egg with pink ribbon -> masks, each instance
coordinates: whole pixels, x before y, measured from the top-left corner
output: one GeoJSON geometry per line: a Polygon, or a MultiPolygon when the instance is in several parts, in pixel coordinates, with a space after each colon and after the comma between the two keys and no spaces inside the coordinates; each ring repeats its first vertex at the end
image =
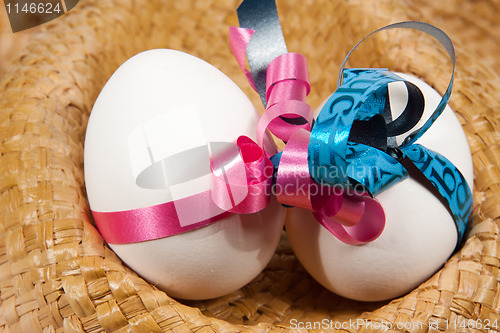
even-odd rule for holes
{"type": "MultiPolygon", "coordinates": [[[[285,209],[266,193],[270,189],[273,167],[262,148],[255,143],[258,113],[244,93],[222,72],[199,58],[174,50],[158,49],[144,52],[132,57],[119,67],[106,84],[97,98],[89,119],[85,141],[84,164],[87,195],[96,226],[113,251],[135,272],[171,296],[186,299],[208,299],[224,295],[239,289],[258,275],[268,263],[278,244],[283,229],[285,209]]],[[[265,148],[271,152],[274,148],[274,144],[266,135],[265,148]]]]}

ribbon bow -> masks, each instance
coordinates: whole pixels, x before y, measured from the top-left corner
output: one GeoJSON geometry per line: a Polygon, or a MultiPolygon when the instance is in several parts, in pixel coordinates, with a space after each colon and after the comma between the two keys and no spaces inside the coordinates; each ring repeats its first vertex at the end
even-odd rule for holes
{"type": "Polygon", "coordinates": [[[285,150],[271,157],[276,169],[276,185],[278,189],[290,189],[276,193],[279,203],[311,210],[318,221],[341,241],[357,245],[372,241],[380,235],[385,225],[385,217],[382,207],[373,197],[407,177],[412,177],[428,188],[446,207],[454,219],[460,241],[463,236],[472,205],[471,192],[463,176],[455,166],[443,156],[415,143],[427,130],[444,110],[451,93],[455,64],[455,55],[452,42],[444,32],[434,26],[420,22],[402,22],[386,26],[371,33],[353,47],[342,64],[337,83],[338,88],[323,107],[312,127],[312,111],[304,101],[310,89],[305,58],[295,53],[287,53],[274,1],[244,0],[238,10],[240,28],[230,28],[230,38],[232,51],[253,88],[260,94],[266,109],[258,125],[258,142],[261,146],[266,128],[278,138],[286,142],[285,150]],[[374,33],[392,28],[409,28],[425,32],[436,38],[445,48],[452,60],[453,70],[448,88],[432,115],[423,126],[406,137],[402,144],[398,144],[396,138],[412,129],[421,119],[424,108],[424,97],[417,86],[384,69],[344,69],[347,60],[359,44],[374,33]],[[401,115],[393,121],[388,96],[388,84],[403,80],[408,91],[408,104],[401,115]],[[251,70],[244,69],[245,53],[251,70]],[[359,185],[363,190],[351,191],[359,185]]]}

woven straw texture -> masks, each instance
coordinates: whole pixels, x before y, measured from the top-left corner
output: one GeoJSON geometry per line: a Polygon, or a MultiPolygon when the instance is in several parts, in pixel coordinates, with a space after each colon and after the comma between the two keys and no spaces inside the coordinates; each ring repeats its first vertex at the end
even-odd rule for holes
{"type": "MultiPolygon", "coordinates": [[[[312,90],[308,101],[314,108],[333,91],[339,64],[352,45],[369,32],[391,22],[413,19],[434,23],[450,34],[457,48],[457,74],[450,104],[457,113],[467,135],[473,156],[475,173],[474,208],[466,244],[431,278],[409,294],[390,302],[364,303],[347,300],[330,293],[313,280],[300,266],[284,236],[276,253],[265,271],[241,290],[215,300],[181,303],[153,287],[127,268],[105,244],[92,224],[84,189],[83,166],[83,142],[88,116],[99,91],[116,68],[135,53],[152,48],[170,48],[185,51],[208,61],[231,77],[260,108],[259,96],[251,91],[230,52],[227,36],[229,25],[237,25],[235,10],[240,0],[173,1],[81,0],[79,5],[63,17],[31,30],[29,37],[14,37],[14,44],[2,34],[0,47],[4,47],[0,86],[0,332],[289,332],[290,320],[307,321],[362,319],[372,322],[404,323],[423,322],[422,326],[410,332],[446,331],[446,320],[470,320],[479,324],[500,319],[500,247],[498,242],[500,221],[500,150],[499,141],[500,62],[496,58],[500,50],[500,1],[446,0],[442,1],[342,0],[278,0],[278,8],[289,51],[302,52],[309,60],[312,90]],[[430,320],[439,322],[437,327],[428,326],[430,320]],[[5,45],[13,45],[8,53],[5,45]]],[[[449,64],[445,54],[431,38],[419,33],[402,30],[380,33],[366,42],[350,61],[358,67],[381,66],[419,76],[442,92],[447,85],[449,64]]]]}

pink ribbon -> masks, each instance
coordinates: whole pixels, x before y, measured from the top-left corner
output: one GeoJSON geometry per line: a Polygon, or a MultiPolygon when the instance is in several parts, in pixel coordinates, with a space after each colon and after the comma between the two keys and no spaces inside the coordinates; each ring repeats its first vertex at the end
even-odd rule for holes
{"type": "Polygon", "coordinates": [[[314,182],[310,176],[307,158],[310,133],[304,129],[298,129],[291,136],[285,147],[280,161],[276,179],[276,188],[281,190],[276,191],[278,202],[291,206],[303,208],[311,211],[320,224],[341,241],[351,245],[361,245],[372,241],[379,237],[385,227],[385,215],[382,207],[377,201],[366,194],[360,194],[355,192],[351,194],[341,188],[336,188],[328,186],[322,186],[314,182]]]}
{"type": "Polygon", "coordinates": [[[130,210],[110,212],[101,212],[92,210],[93,217],[102,236],[109,244],[126,244],[162,238],[197,229],[220,220],[234,213],[241,214],[248,214],[260,211],[266,207],[269,202],[272,182],[273,165],[260,147],[248,137],[240,136],[236,143],[236,147],[231,146],[211,158],[212,180],[212,185],[210,190],[184,198],[156,205],[130,210]]]}
{"type": "MultiPolygon", "coordinates": [[[[254,213],[260,211],[266,207],[269,202],[272,182],[273,165],[260,146],[246,136],[240,136],[237,140],[238,153],[231,156],[218,156],[212,159],[212,173],[213,177],[211,193],[213,202],[222,209],[231,213],[244,214],[254,213]]],[[[223,155],[231,155],[226,149],[223,155]]]]}
{"type": "Polygon", "coordinates": [[[257,88],[251,72],[251,71],[245,68],[245,58],[246,48],[252,36],[255,32],[255,30],[247,29],[231,26],[229,32],[230,45],[232,52],[235,56],[238,63],[240,67],[244,73],[249,83],[254,90],[257,91],[257,88]]]}
{"type": "MultiPolygon", "coordinates": [[[[306,96],[309,94],[310,90],[307,62],[303,55],[295,53],[286,53],[274,59],[269,65],[267,70],[266,91],[267,109],[259,121],[257,128],[257,141],[260,146],[264,147],[265,130],[269,129],[275,136],[284,141],[288,141],[291,134],[298,128],[304,128],[310,131],[313,118],[313,110],[305,101],[306,96]],[[303,125],[298,125],[287,122],[282,118],[287,117],[294,118],[302,118],[306,121],[303,125]]],[[[246,49],[251,37],[255,31],[248,29],[236,27],[230,27],[229,34],[231,49],[240,67],[245,74],[249,83],[256,92],[257,90],[253,77],[250,71],[245,68],[246,49]]]]}
{"type": "Polygon", "coordinates": [[[310,131],[313,118],[313,110],[305,101],[306,96],[310,93],[309,77],[307,67],[307,62],[304,56],[296,53],[287,53],[276,58],[270,63],[267,70],[266,91],[267,108],[264,114],[258,123],[257,134],[259,144],[262,144],[265,129],[269,129],[274,135],[285,142],[289,141],[290,136],[298,129],[302,128],[310,131]],[[301,118],[306,121],[301,125],[299,125],[287,122],[282,118],[287,116],[294,119],[301,118]]]}
{"type": "Polygon", "coordinates": [[[123,211],[109,212],[100,212],[92,210],[92,215],[101,234],[106,241],[111,244],[125,244],[157,239],[178,234],[200,228],[222,219],[232,214],[221,209],[211,200],[211,191],[207,191],[185,198],[147,207],[123,211]],[[187,208],[193,214],[188,218],[198,222],[184,225],[180,222],[184,220],[179,217],[178,213],[183,208],[187,208]]]}

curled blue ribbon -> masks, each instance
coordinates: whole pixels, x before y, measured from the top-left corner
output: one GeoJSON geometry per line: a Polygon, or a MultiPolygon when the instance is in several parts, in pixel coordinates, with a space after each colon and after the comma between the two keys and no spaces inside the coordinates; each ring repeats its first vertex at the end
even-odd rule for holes
{"type": "Polygon", "coordinates": [[[443,203],[452,216],[457,228],[459,242],[462,240],[472,208],[472,196],[471,191],[462,174],[451,162],[441,155],[415,143],[430,127],[443,111],[447,104],[452,90],[455,64],[455,53],[450,39],[443,31],[431,25],[420,22],[401,22],[384,27],[375,31],[356,44],[348,54],[341,67],[338,82],[339,87],[325,104],[317,118],[311,134],[308,159],[311,176],[316,182],[333,186],[352,186],[359,183],[373,196],[398,183],[407,177],[411,177],[425,186],[443,203]],[[405,129],[412,128],[420,119],[423,109],[423,100],[418,88],[394,74],[384,69],[344,69],[347,59],[356,47],[365,39],[374,33],[393,28],[410,28],[425,32],[436,38],[446,49],[452,61],[453,69],[449,85],[440,102],[430,117],[421,128],[407,136],[401,145],[397,145],[395,136],[406,132],[405,129]],[[397,119],[393,120],[388,117],[388,83],[402,81],[407,85],[410,107],[397,119]],[[339,84],[343,76],[343,85],[339,84]]]}

